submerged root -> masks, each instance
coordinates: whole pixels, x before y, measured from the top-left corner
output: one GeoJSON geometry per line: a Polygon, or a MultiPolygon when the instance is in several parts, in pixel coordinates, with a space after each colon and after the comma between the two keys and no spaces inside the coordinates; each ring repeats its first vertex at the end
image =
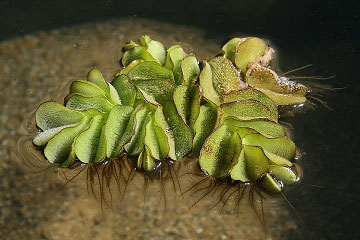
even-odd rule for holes
{"type": "Polygon", "coordinates": [[[178,162],[170,160],[165,160],[160,162],[158,162],[154,171],[150,172],[146,172],[141,170],[137,170],[133,173],[139,175],[143,178],[143,207],[145,207],[147,200],[147,192],[151,184],[157,184],[157,192],[159,192],[159,200],[158,204],[163,210],[163,217],[166,211],[169,198],[169,196],[173,195],[176,198],[179,194],[182,198],[183,194],[179,177],[180,164],[178,162]],[[172,188],[172,194],[168,190],[172,188]]]}

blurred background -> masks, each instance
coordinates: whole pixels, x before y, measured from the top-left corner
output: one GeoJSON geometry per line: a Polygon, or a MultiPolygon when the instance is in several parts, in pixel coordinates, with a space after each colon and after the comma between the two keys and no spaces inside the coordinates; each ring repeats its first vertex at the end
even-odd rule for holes
{"type": "MultiPolygon", "coordinates": [[[[145,18],[199,28],[205,31],[208,39],[222,45],[231,37],[237,35],[247,35],[264,37],[272,41],[279,52],[279,62],[281,70],[286,71],[309,64],[314,66],[303,71],[298,75],[311,76],[336,77],[325,81],[325,85],[331,85],[339,90],[326,92],[322,98],[332,110],[330,110],[319,104],[315,108],[288,121],[294,126],[295,141],[301,150],[305,153],[301,163],[304,171],[304,181],[299,187],[289,192],[288,198],[298,212],[306,239],[360,239],[359,225],[360,179],[360,138],[359,111],[360,91],[359,77],[360,47],[360,1],[311,1],[253,0],[221,1],[191,1],[187,0],[169,1],[143,1],[133,0],[125,1],[105,0],[101,1],[71,0],[54,1],[42,0],[0,0],[0,42],[24,35],[41,31],[49,31],[60,27],[71,26],[82,23],[122,17],[145,18]]],[[[298,239],[289,235],[287,239],[298,239]]]]}

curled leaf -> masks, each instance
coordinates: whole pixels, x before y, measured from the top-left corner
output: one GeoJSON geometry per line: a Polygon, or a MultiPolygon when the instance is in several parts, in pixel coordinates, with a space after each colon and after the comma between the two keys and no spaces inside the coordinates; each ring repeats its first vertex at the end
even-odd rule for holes
{"type": "Polygon", "coordinates": [[[281,105],[287,105],[299,103],[302,103],[306,101],[306,95],[308,91],[307,87],[301,84],[291,81],[285,77],[279,77],[275,72],[268,68],[263,67],[259,65],[257,65],[249,70],[246,76],[246,81],[250,86],[259,90],[263,92],[271,98],[276,104],[281,105]]]}
{"type": "Polygon", "coordinates": [[[269,161],[261,149],[262,148],[252,146],[244,145],[243,146],[244,152],[244,156],[246,160],[246,172],[248,177],[253,181],[260,179],[260,177],[264,174],[268,172],[269,166],[269,161]]]}
{"type": "Polygon", "coordinates": [[[195,86],[190,86],[180,85],[178,86],[177,86],[174,92],[174,96],[173,97],[176,108],[179,114],[183,120],[192,130],[194,129],[194,125],[199,113],[200,107],[200,93],[199,88],[195,86]]]}

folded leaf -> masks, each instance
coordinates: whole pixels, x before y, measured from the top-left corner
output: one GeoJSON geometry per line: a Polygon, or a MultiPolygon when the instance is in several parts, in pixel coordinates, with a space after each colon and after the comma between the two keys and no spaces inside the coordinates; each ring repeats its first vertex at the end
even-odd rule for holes
{"type": "Polygon", "coordinates": [[[140,154],[139,153],[137,164],[137,168],[145,170],[146,172],[150,172],[154,170],[156,166],[156,159],[152,157],[152,155],[150,150],[146,145],[144,149],[140,154]]]}
{"type": "Polygon", "coordinates": [[[181,82],[181,73],[182,75],[181,68],[181,63],[184,58],[186,55],[186,54],[180,45],[174,45],[168,49],[167,54],[165,65],[165,67],[171,70],[174,74],[175,82],[176,84],[180,84],[181,82]]]}
{"type": "Polygon", "coordinates": [[[99,162],[104,160],[106,156],[105,138],[103,129],[105,122],[105,118],[101,115],[97,115],[91,120],[89,128],[82,132],[77,138],[75,144],[74,150],[77,157],[81,162],[86,163],[94,163],[99,162]]]}
{"type": "Polygon", "coordinates": [[[281,192],[282,188],[279,183],[275,180],[273,178],[270,174],[266,173],[261,180],[261,182],[260,183],[262,187],[271,192],[277,193],[281,192]]]}
{"type": "Polygon", "coordinates": [[[145,128],[146,120],[148,115],[151,111],[152,110],[149,104],[145,104],[136,112],[135,119],[135,126],[134,133],[132,137],[129,142],[125,145],[125,149],[128,154],[132,156],[137,155],[141,152],[142,152],[144,148],[145,128]]]}
{"type": "Polygon", "coordinates": [[[130,81],[135,82],[138,80],[146,80],[159,79],[166,80],[172,82],[174,82],[174,76],[171,70],[168,69],[155,62],[142,62],[133,67],[129,72],[128,75],[130,81]]]}
{"type": "Polygon", "coordinates": [[[134,126],[133,121],[135,117],[134,111],[133,107],[116,105],[111,111],[106,122],[104,132],[106,140],[106,153],[107,157],[112,158],[116,157],[120,154],[122,150],[124,145],[128,142],[133,134],[133,130],[134,126]]]}
{"type": "Polygon", "coordinates": [[[182,118],[185,123],[193,130],[194,129],[194,125],[199,113],[200,107],[200,93],[199,88],[195,86],[190,86],[180,85],[178,86],[177,86],[174,92],[174,96],[173,96],[177,111],[182,118]]]}
{"type": "Polygon", "coordinates": [[[145,137],[144,142],[145,144],[149,149],[153,157],[158,160],[161,160],[167,157],[169,152],[169,145],[167,139],[167,137],[163,130],[159,127],[155,125],[155,121],[154,116],[151,112],[147,117],[147,121],[145,129],[145,137]]]}
{"type": "Polygon", "coordinates": [[[152,40],[149,36],[145,35],[143,36],[141,36],[139,40],[140,40],[141,45],[145,47],[150,54],[162,65],[166,64],[165,63],[166,55],[166,50],[162,43],[158,41],[152,40]]]}
{"type": "Polygon", "coordinates": [[[176,109],[175,105],[172,101],[168,101],[162,106],[158,106],[158,107],[155,113],[155,119],[156,125],[162,128],[166,135],[168,139],[169,147],[169,157],[174,160],[180,159],[187,155],[191,151],[192,145],[192,134],[190,129],[184,122],[179,115],[176,109]]]}
{"type": "Polygon", "coordinates": [[[236,50],[236,47],[238,43],[246,40],[248,38],[234,38],[230,40],[222,47],[222,52],[226,58],[233,62],[233,63],[235,62],[234,58],[236,50]]]}
{"type": "Polygon", "coordinates": [[[88,97],[107,97],[105,91],[95,84],[89,81],[81,80],[75,80],[70,86],[70,93],[79,94],[88,97]]]}
{"type": "Polygon", "coordinates": [[[87,79],[87,80],[93,83],[103,90],[106,94],[107,93],[110,91],[109,87],[102,74],[98,69],[94,68],[93,68],[88,72],[87,79]]]}
{"type": "Polygon", "coordinates": [[[244,150],[242,150],[237,161],[236,165],[232,168],[230,173],[231,177],[231,179],[236,180],[238,180],[244,182],[249,182],[250,180],[246,170],[246,161],[245,154],[244,150]]]}
{"type": "Polygon", "coordinates": [[[294,183],[296,182],[298,178],[292,169],[287,167],[274,165],[270,165],[269,169],[269,173],[273,175],[278,179],[284,183],[289,185],[294,183]]]}
{"type": "Polygon", "coordinates": [[[205,104],[200,107],[200,109],[198,117],[195,123],[194,128],[195,135],[193,141],[193,147],[192,147],[194,155],[198,157],[200,154],[201,147],[202,147],[205,141],[209,136],[212,132],[215,127],[217,119],[217,108],[209,104],[205,104]]]}
{"type": "Polygon", "coordinates": [[[201,91],[204,97],[209,101],[217,105],[220,105],[221,103],[220,97],[218,93],[216,91],[213,85],[213,74],[210,66],[208,62],[204,61],[203,64],[203,68],[200,74],[200,83],[201,91]]]}
{"type": "Polygon", "coordinates": [[[200,70],[197,59],[196,58],[194,55],[190,55],[188,56],[187,56],[182,60],[181,65],[183,84],[187,85],[190,84],[194,84],[196,79],[198,78],[200,74],[200,70]]]}
{"type": "Polygon", "coordinates": [[[261,148],[252,146],[244,145],[243,146],[244,152],[244,156],[246,160],[246,170],[247,176],[251,179],[249,180],[255,181],[259,179],[263,174],[267,173],[267,172],[269,168],[269,161],[268,159],[263,152],[261,148]]]}

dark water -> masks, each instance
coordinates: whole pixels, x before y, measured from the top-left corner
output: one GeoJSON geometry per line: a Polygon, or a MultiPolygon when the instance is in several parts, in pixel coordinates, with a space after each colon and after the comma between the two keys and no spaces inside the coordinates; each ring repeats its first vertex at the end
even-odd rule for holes
{"type": "MultiPolygon", "coordinates": [[[[329,110],[319,104],[316,108],[289,120],[295,128],[295,142],[305,154],[301,163],[305,172],[303,184],[288,194],[288,199],[292,202],[302,221],[304,235],[306,239],[360,239],[358,212],[360,199],[359,178],[360,170],[359,129],[360,89],[358,72],[360,41],[360,3],[349,1],[279,1],[275,0],[253,1],[199,1],[195,3],[191,1],[156,1],[100,1],[96,3],[85,1],[13,1],[1,0],[0,5],[0,40],[41,30],[47,30],[88,21],[125,16],[147,17],[163,21],[199,27],[207,31],[209,38],[221,42],[237,33],[263,36],[273,41],[280,53],[280,67],[284,71],[309,64],[315,64],[312,68],[302,71],[301,75],[337,76],[325,83],[343,89],[325,93],[322,98],[333,110],[329,110]]],[[[296,239],[290,233],[287,239],[296,239]]]]}

